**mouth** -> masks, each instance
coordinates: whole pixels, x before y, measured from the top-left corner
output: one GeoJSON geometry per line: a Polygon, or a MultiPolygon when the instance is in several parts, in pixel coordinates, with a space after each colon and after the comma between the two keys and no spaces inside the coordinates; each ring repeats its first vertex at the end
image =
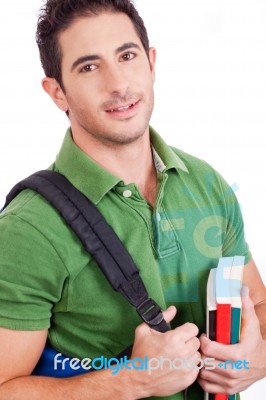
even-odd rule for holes
{"type": "Polygon", "coordinates": [[[139,100],[136,101],[126,105],[121,105],[118,107],[107,109],[106,112],[110,114],[117,114],[122,115],[127,113],[135,109],[139,103],[141,101],[139,100]]]}

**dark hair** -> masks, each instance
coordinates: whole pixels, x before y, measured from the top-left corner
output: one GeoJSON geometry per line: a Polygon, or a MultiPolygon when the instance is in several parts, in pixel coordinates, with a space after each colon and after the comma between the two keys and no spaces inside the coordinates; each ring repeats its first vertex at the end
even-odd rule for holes
{"type": "Polygon", "coordinates": [[[47,77],[55,78],[64,91],[64,86],[62,81],[61,64],[62,57],[60,47],[58,41],[58,34],[68,28],[74,20],[79,17],[94,16],[106,11],[117,13],[124,13],[130,18],[148,56],[149,53],[149,42],[147,32],[145,26],[134,5],[131,0],[47,0],[45,4],[41,9],[37,24],[36,41],[39,48],[41,64],[47,77]]]}

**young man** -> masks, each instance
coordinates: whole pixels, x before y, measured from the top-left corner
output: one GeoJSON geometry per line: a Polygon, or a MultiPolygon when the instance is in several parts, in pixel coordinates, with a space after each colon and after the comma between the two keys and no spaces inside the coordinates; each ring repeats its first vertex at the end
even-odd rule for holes
{"type": "Polygon", "coordinates": [[[186,397],[195,400],[204,398],[202,389],[210,392],[233,393],[243,390],[266,374],[266,332],[265,307],[266,291],[245,242],[241,214],[233,193],[218,173],[205,163],[167,145],[149,125],[153,104],[153,86],[156,52],[149,45],[145,28],[133,5],[127,0],[48,0],[39,19],[37,37],[42,63],[46,75],[42,86],[60,109],[68,115],[71,127],[67,132],[60,153],[51,168],[63,174],[86,196],[95,204],[124,243],[137,264],[149,293],[162,307],[166,321],[171,323],[172,331],[157,333],[140,321],[134,309],[118,294],[114,293],[93,260],[53,208],[40,196],[28,189],[20,194],[2,214],[0,219],[1,249],[0,272],[0,398],[4,400],[29,399],[135,399],[159,397],[165,399],[183,399],[183,390],[194,383],[186,397]],[[229,359],[249,360],[252,370],[233,371],[216,368],[211,371],[186,368],[174,369],[167,365],[152,372],[123,369],[115,377],[110,369],[62,379],[30,376],[44,348],[46,340],[59,352],[77,358],[113,357],[134,341],[132,359],[139,357],[195,360],[200,357],[214,357],[217,363],[229,359]],[[197,335],[205,332],[205,303],[206,281],[210,269],[216,266],[220,256],[244,255],[246,260],[244,279],[251,295],[243,297],[243,324],[241,341],[238,345],[226,346],[210,341],[203,335],[198,340],[197,335]]]}

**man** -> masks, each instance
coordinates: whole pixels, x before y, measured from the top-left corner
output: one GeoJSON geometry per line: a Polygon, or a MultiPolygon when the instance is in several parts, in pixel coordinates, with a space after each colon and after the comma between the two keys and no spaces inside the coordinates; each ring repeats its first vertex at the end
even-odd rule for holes
{"type": "Polygon", "coordinates": [[[42,86],[60,109],[67,114],[71,125],[56,161],[51,168],[62,173],[95,204],[124,243],[137,264],[149,294],[163,307],[166,321],[171,322],[172,330],[162,334],[152,330],[140,320],[133,308],[113,292],[92,259],[55,211],[43,198],[28,189],[19,195],[1,215],[0,224],[1,244],[0,279],[1,283],[0,306],[0,399],[7,399],[122,399],[160,398],[183,399],[183,390],[195,383],[188,391],[188,399],[203,399],[203,393],[196,381],[208,392],[233,393],[243,390],[266,374],[265,307],[266,291],[245,242],[241,215],[235,197],[222,178],[207,164],[178,150],[169,148],[149,124],[153,106],[153,89],[156,52],[149,45],[145,28],[133,5],[128,0],[48,0],[39,19],[37,37],[42,63],[46,75],[42,86]],[[165,366],[152,372],[123,369],[115,377],[109,369],[64,379],[30,376],[48,339],[56,350],[75,358],[113,357],[135,340],[131,358],[160,358],[193,360],[213,356],[217,361],[231,359],[250,360],[251,371],[218,370],[176,369],[165,366]],[[250,296],[243,296],[243,324],[241,342],[234,346],[226,346],[210,341],[203,335],[199,340],[196,335],[205,331],[205,301],[206,281],[210,269],[216,266],[220,256],[244,255],[246,260],[244,280],[250,291],[250,296]]]}

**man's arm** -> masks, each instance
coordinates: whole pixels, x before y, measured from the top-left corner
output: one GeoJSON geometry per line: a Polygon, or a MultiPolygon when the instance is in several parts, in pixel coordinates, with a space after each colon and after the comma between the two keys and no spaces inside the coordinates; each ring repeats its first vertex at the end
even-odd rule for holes
{"type": "Polygon", "coordinates": [[[0,385],[6,381],[17,377],[31,374],[40,357],[45,345],[47,337],[47,330],[35,331],[23,331],[11,330],[3,328],[0,328],[0,385]]]}
{"type": "Polygon", "coordinates": [[[88,398],[101,399],[106,399],[115,398],[119,399],[128,398],[129,400],[133,398],[130,392],[132,390],[128,385],[126,377],[122,372],[116,379],[111,375],[110,371],[101,371],[72,378],[62,379],[43,377],[30,376],[42,352],[46,342],[47,336],[47,330],[39,331],[18,331],[0,328],[0,396],[1,400],[26,400],[30,398],[33,400],[66,399],[84,399],[88,398]],[[123,396],[121,393],[121,388],[123,388],[123,396]]]}
{"type": "Polygon", "coordinates": [[[255,311],[260,322],[260,328],[263,339],[266,341],[266,299],[263,301],[262,301],[255,305],[255,311]]]}
{"type": "Polygon", "coordinates": [[[205,391],[212,393],[222,393],[233,394],[244,390],[258,380],[266,377],[266,290],[256,266],[252,259],[244,268],[244,276],[243,280],[246,288],[249,288],[249,294],[247,293],[242,296],[242,302],[243,306],[242,313],[242,322],[240,343],[233,345],[224,345],[210,340],[204,335],[200,336],[202,357],[212,357],[216,359],[216,368],[213,370],[201,370],[198,381],[205,391]],[[228,360],[235,362],[239,360],[248,362],[249,369],[243,368],[241,370],[228,367],[227,369],[221,368],[218,365],[228,360]]]}
{"type": "Polygon", "coordinates": [[[266,341],[266,288],[259,273],[255,263],[252,259],[244,268],[244,276],[243,280],[245,285],[249,288],[250,296],[254,304],[256,313],[260,322],[260,327],[262,336],[266,341]]]}
{"type": "MultiPolygon", "coordinates": [[[[190,370],[186,369],[178,370],[167,366],[163,369],[159,368],[152,370],[131,370],[123,369],[113,376],[111,369],[96,371],[70,378],[57,378],[29,376],[40,356],[46,340],[47,331],[31,332],[18,332],[0,329],[0,396],[1,400],[55,400],[66,400],[78,400],[82,399],[107,400],[114,398],[118,400],[132,400],[154,396],[167,396],[181,391],[194,382],[198,374],[197,369],[190,370]]],[[[198,329],[194,324],[187,323],[171,331],[160,333],[153,330],[143,323],[137,327],[135,337],[132,355],[132,359],[137,357],[142,359],[146,356],[150,359],[163,357],[173,360],[178,357],[190,360],[200,357],[198,350],[200,343],[197,337],[198,329]]],[[[165,319],[169,323],[174,317],[176,312],[175,307],[171,307],[164,312],[165,319]]]]}

